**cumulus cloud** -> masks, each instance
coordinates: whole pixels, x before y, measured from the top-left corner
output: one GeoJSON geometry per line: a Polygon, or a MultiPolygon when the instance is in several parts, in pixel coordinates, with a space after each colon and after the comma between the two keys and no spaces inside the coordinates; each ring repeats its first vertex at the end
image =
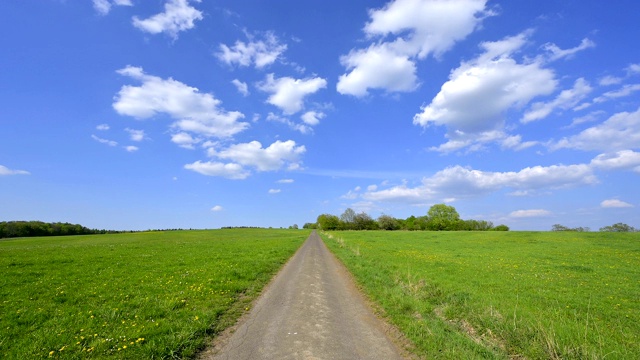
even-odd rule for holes
{"type": "Polygon", "coordinates": [[[277,141],[264,149],[261,143],[257,141],[246,143],[234,144],[225,149],[218,151],[213,151],[209,154],[221,159],[230,160],[241,165],[254,167],[259,171],[273,171],[278,170],[286,166],[290,169],[295,169],[300,167],[300,157],[307,149],[303,146],[297,146],[294,140],[282,141],[277,141]]]}
{"type": "Polygon", "coordinates": [[[471,169],[460,166],[453,166],[437,172],[433,176],[423,178],[421,184],[412,188],[404,184],[381,190],[368,191],[361,196],[366,200],[377,201],[387,201],[423,204],[433,199],[453,198],[457,199],[478,196],[506,189],[524,190],[553,189],[594,184],[598,181],[589,165],[585,164],[578,164],[574,165],[554,165],[546,167],[540,166],[528,167],[516,172],[491,172],[471,169]]]}
{"type": "Polygon", "coordinates": [[[211,208],[212,213],[213,212],[219,212],[223,210],[223,207],[219,205],[217,205],[211,208]]]}
{"type": "Polygon", "coordinates": [[[143,68],[128,66],[117,71],[121,75],[140,81],[142,85],[138,86],[124,85],[115,97],[113,108],[120,114],[134,117],[138,119],[146,119],[162,113],[166,114],[176,120],[171,127],[180,132],[194,133],[200,136],[208,137],[227,138],[248,128],[249,124],[238,120],[245,117],[242,113],[235,111],[228,112],[220,108],[221,101],[207,93],[201,93],[198,89],[187,85],[171,78],[165,79],[156,76],[144,74],[143,68]]]}
{"type": "Polygon", "coordinates": [[[249,95],[248,85],[245,83],[237,79],[233,79],[235,80],[232,80],[232,84],[237,87],[238,92],[245,96],[245,97],[249,95]]]}
{"type": "Polygon", "coordinates": [[[633,205],[623,201],[616,199],[608,199],[610,200],[605,200],[600,203],[602,204],[600,204],[602,208],[629,208],[634,207],[633,205]]]}
{"type": "Polygon", "coordinates": [[[138,130],[127,128],[126,127],[125,131],[128,132],[132,141],[140,142],[144,140],[146,135],[145,134],[144,130],[138,130]]]}
{"type": "Polygon", "coordinates": [[[592,159],[591,166],[599,169],[608,170],[633,170],[640,173],[640,153],[630,150],[623,150],[618,152],[601,154],[592,159]]]}
{"type": "Polygon", "coordinates": [[[270,112],[267,116],[266,121],[272,121],[282,123],[288,125],[290,128],[303,134],[308,134],[313,132],[313,129],[309,126],[305,124],[297,123],[286,117],[283,117],[270,112]]]}
{"type": "Polygon", "coordinates": [[[636,64],[631,64],[625,69],[628,75],[633,75],[640,74],[640,63],[636,64]]]}
{"type": "Polygon", "coordinates": [[[268,193],[271,194],[276,194],[281,192],[281,189],[269,189],[268,193]]]}
{"type": "Polygon", "coordinates": [[[555,150],[565,148],[584,150],[617,151],[621,150],[636,149],[640,146],[640,108],[634,112],[621,112],[614,115],[605,121],[595,126],[586,129],[576,135],[564,138],[556,142],[550,143],[550,149],[555,150]]]}
{"type": "Polygon", "coordinates": [[[118,145],[118,142],[111,140],[101,138],[95,135],[91,135],[91,138],[103,144],[114,147],[118,145]]]}
{"type": "Polygon", "coordinates": [[[467,0],[449,1],[427,0],[395,0],[386,4],[383,8],[371,10],[369,14],[370,20],[363,29],[369,39],[379,39],[379,42],[371,44],[367,49],[354,49],[340,59],[348,72],[340,77],[337,86],[338,92],[360,97],[367,95],[369,89],[380,89],[391,92],[410,91],[418,88],[415,59],[423,59],[432,54],[437,57],[451,49],[455,43],[465,38],[477,28],[485,17],[494,14],[485,8],[486,0],[467,0]]]}
{"type": "Polygon", "coordinates": [[[319,124],[320,120],[324,118],[325,114],[321,112],[315,111],[309,111],[300,116],[304,123],[310,126],[314,126],[319,124]]]}
{"type": "Polygon", "coordinates": [[[537,120],[543,119],[557,109],[561,109],[565,110],[573,108],[591,92],[592,88],[586,80],[582,78],[576,80],[572,89],[564,90],[553,100],[549,102],[537,102],[533,104],[527,112],[526,112],[521,120],[522,123],[526,123],[537,120]]]}
{"type": "Polygon", "coordinates": [[[529,210],[520,210],[514,211],[510,213],[509,217],[514,218],[523,218],[540,217],[544,217],[549,216],[552,214],[550,211],[542,209],[531,209],[529,210]]]}
{"type": "Polygon", "coordinates": [[[130,152],[134,152],[139,150],[140,149],[136,146],[126,146],[124,147],[126,151],[130,152]]]}
{"type": "Polygon", "coordinates": [[[287,184],[294,183],[294,180],[292,179],[282,179],[277,181],[278,183],[287,184]]]}
{"type": "Polygon", "coordinates": [[[131,0],[93,0],[93,7],[99,14],[103,15],[107,15],[110,11],[113,6],[133,6],[131,0]]]}
{"type": "Polygon", "coordinates": [[[440,91],[429,104],[421,108],[422,112],[414,115],[413,124],[425,127],[431,125],[446,126],[448,130],[447,137],[452,144],[440,149],[440,151],[467,146],[477,141],[485,143],[488,136],[490,140],[500,140],[506,138],[502,130],[505,125],[504,113],[511,108],[522,107],[535,97],[552,93],[558,84],[553,71],[543,67],[544,63],[539,59],[520,63],[511,56],[526,43],[530,32],[526,32],[494,42],[485,42],[479,46],[485,51],[475,59],[462,63],[460,67],[452,71],[447,82],[443,84],[440,91]]]}
{"type": "Polygon", "coordinates": [[[367,95],[369,89],[383,89],[389,92],[409,92],[415,90],[418,86],[416,73],[417,69],[415,63],[405,55],[400,55],[389,49],[385,43],[381,45],[373,45],[366,49],[352,50],[348,55],[340,57],[341,64],[351,71],[347,74],[340,75],[337,85],[337,91],[342,94],[346,94],[361,97],[367,95]]]}
{"type": "Polygon", "coordinates": [[[2,165],[0,165],[0,176],[22,175],[29,175],[31,174],[27,171],[23,170],[13,170],[6,167],[2,165]]]}
{"type": "Polygon", "coordinates": [[[220,162],[213,162],[211,161],[207,162],[197,161],[193,163],[184,165],[185,169],[191,170],[204,175],[222,177],[237,180],[246,179],[251,173],[238,164],[232,163],[225,164],[220,162]]]}
{"type": "Polygon", "coordinates": [[[202,141],[198,138],[195,138],[189,134],[184,132],[177,132],[179,133],[172,134],[171,139],[172,142],[183,148],[190,149],[194,149],[196,144],[202,141]]]}
{"type": "Polygon", "coordinates": [[[553,61],[564,58],[571,58],[577,53],[584,50],[595,47],[596,45],[594,42],[587,38],[584,38],[579,45],[573,48],[567,49],[560,49],[557,45],[552,43],[548,43],[544,45],[544,49],[549,53],[548,56],[550,61],[553,61]]]}
{"type": "MultiPolygon", "coordinates": [[[[173,38],[176,39],[179,32],[189,30],[195,26],[195,20],[203,20],[202,12],[189,5],[189,0],[167,0],[164,7],[164,12],[152,16],[146,19],[133,18],[133,25],[140,30],[153,34],[166,33],[173,38]]],[[[202,0],[192,0],[199,3],[202,0]]]]}
{"type": "Polygon", "coordinates": [[[281,109],[287,116],[301,111],[304,107],[304,98],[326,87],[327,83],[325,79],[319,77],[303,79],[296,79],[289,77],[275,78],[273,74],[268,74],[263,82],[257,84],[260,90],[271,94],[268,99],[267,102],[281,109]]]}
{"type": "Polygon", "coordinates": [[[97,126],[96,125],[96,129],[100,131],[106,131],[110,129],[110,126],[107,124],[101,124],[97,126]]]}
{"type": "Polygon", "coordinates": [[[219,47],[220,51],[215,54],[219,60],[229,65],[250,66],[253,64],[258,69],[262,68],[275,62],[287,48],[287,44],[281,44],[276,36],[272,32],[267,32],[261,40],[255,40],[251,39],[247,42],[238,41],[231,47],[221,43],[219,47]]]}

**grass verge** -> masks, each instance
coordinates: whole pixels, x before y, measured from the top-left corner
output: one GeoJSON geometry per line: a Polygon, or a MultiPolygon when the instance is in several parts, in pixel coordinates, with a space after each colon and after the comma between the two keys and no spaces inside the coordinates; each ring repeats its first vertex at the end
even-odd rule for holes
{"type": "Polygon", "coordinates": [[[233,229],[226,230],[154,232],[128,234],[14,239],[0,241],[0,353],[3,359],[34,359],[45,358],[68,359],[88,358],[149,359],[176,359],[191,358],[204,347],[207,339],[233,323],[277,271],[309,235],[309,231],[287,230],[233,229]]]}
{"type": "Polygon", "coordinates": [[[420,357],[442,359],[640,359],[640,234],[531,232],[352,232],[321,233],[328,246],[345,264],[371,299],[379,305],[392,323],[400,328],[415,346],[414,350],[420,357]]]}

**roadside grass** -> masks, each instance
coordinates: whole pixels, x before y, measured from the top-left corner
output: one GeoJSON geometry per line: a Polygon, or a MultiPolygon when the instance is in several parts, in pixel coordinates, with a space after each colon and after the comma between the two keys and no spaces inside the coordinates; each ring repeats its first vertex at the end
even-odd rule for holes
{"type": "Polygon", "coordinates": [[[309,236],[309,230],[230,229],[226,230],[152,232],[125,234],[13,239],[0,241],[0,354],[3,359],[85,359],[113,358],[124,359],[174,359],[191,358],[206,345],[207,340],[223,329],[233,324],[263,287],[309,236]]]}
{"type": "Polygon", "coordinates": [[[424,358],[435,359],[640,359],[640,233],[516,232],[347,232],[321,233],[329,248],[342,260],[368,295],[381,309],[385,316],[403,332],[414,345],[412,351],[424,358]]]}

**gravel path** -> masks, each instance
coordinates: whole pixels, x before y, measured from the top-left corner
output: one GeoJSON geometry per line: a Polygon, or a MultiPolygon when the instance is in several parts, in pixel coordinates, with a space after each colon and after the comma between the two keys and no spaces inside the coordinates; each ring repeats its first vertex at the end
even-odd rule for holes
{"type": "Polygon", "coordinates": [[[232,335],[222,337],[216,347],[203,354],[203,359],[250,360],[265,359],[403,359],[398,348],[390,341],[384,331],[390,327],[376,318],[344,268],[328,250],[315,231],[268,286],[249,314],[245,316],[232,335]]]}

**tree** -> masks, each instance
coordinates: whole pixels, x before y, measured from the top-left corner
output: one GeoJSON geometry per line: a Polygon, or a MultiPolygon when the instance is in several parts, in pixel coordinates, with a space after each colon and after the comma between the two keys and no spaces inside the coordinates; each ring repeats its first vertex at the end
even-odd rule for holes
{"type": "Polygon", "coordinates": [[[372,219],[369,215],[364,212],[362,212],[354,216],[353,225],[353,229],[358,230],[374,230],[378,229],[378,225],[375,220],[372,219]]]}
{"type": "Polygon", "coordinates": [[[317,229],[317,223],[306,223],[303,225],[303,229],[317,229]]]}
{"type": "Polygon", "coordinates": [[[456,230],[458,227],[458,221],[460,220],[460,216],[454,207],[443,204],[436,204],[431,207],[428,212],[428,229],[431,230],[441,231],[442,230],[456,230]]]}
{"type": "Polygon", "coordinates": [[[321,214],[323,215],[319,215],[317,219],[317,223],[318,229],[323,230],[335,230],[339,228],[340,224],[340,220],[337,216],[329,214],[321,214]]]}
{"type": "Polygon", "coordinates": [[[497,226],[492,229],[494,231],[508,231],[510,230],[508,226],[502,224],[497,226]]]}
{"type": "Polygon", "coordinates": [[[356,214],[354,210],[348,207],[340,217],[340,220],[346,223],[351,224],[353,223],[356,217],[356,214]]]}
{"type": "Polygon", "coordinates": [[[377,220],[379,228],[383,230],[398,230],[400,227],[398,220],[388,215],[382,214],[377,220]]]}
{"type": "Polygon", "coordinates": [[[610,226],[608,226],[600,228],[600,231],[605,232],[634,232],[639,231],[633,227],[623,223],[617,223],[610,226]]]}
{"type": "Polygon", "coordinates": [[[570,231],[571,229],[567,227],[560,224],[554,224],[551,231],[570,231]]]}

